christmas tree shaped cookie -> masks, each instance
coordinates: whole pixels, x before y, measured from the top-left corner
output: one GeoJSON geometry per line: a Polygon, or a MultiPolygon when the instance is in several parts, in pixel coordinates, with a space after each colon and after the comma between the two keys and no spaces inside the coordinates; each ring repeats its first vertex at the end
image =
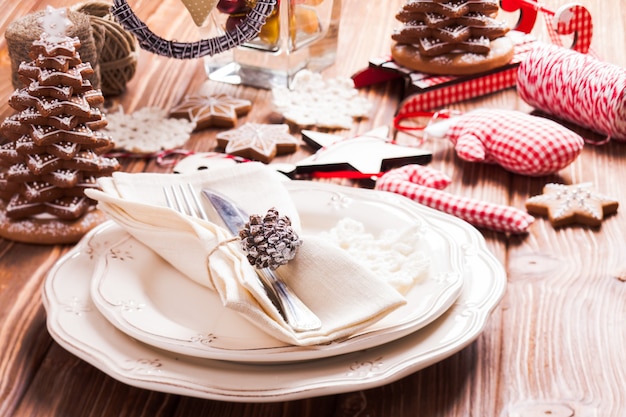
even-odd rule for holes
{"type": "Polygon", "coordinates": [[[99,131],[107,123],[98,107],[104,100],[100,90],[94,90],[87,79],[93,72],[89,63],[83,63],[78,52],[81,43],[78,39],[44,32],[39,39],[32,44],[29,56],[33,61],[21,63],[18,73],[25,87],[15,91],[9,99],[9,105],[17,112],[3,121],[0,130],[6,139],[0,148],[0,236],[14,240],[36,243],[70,243],[78,240],[83,234],[101,221],[104,217],[93,207],[95,202],[84,195],[84,190],[96,186],[96,179],[120,169],[118,161],[102,155],[114,147],[111,139],[99,131]]]}
{"type": "Polygon", "coordinates": [[[495,19],[499,10],[499,2],[495,0],[408,0],[395,17],[403,24],[391,37],[397,42],[392,46],[392,56],[397,63],[407,68],[426,73],[449,75],[464,75],[484,72],[507,64],[513,57],[513,42],[505,36],[509,30],[506,23],[495,19]]]}

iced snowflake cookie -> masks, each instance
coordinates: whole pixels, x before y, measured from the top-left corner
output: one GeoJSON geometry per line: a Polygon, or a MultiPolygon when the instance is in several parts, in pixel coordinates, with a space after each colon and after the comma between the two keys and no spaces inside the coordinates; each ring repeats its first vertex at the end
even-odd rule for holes
{"type": "Polygon", "coordinates": [[[170,110],[170,116],[186,118],[196,124],[195,130],[199,130],[211,127],[221,127],[230,128],[235,126],[238,118],[248,113],[251,108],[251,102],[248,100],[235,98],[225,94],[218,95],[194,95],[185,97],[181,102],[170,110]]]}
{"type": "Polygon", "coordinates": [[[329,232],[325,232],[320,235],[345,250],[356,260],[391,285],[402,294],[406,294],[414,285],[426,279],[431,261],[421,246],[423,235],[418,224],[402,230],[384,230],[379,236],[375,236],[365,230],[364,224],[351,218],[342,218],[329,232]]]}
{"type": "Polygon", "coordinates": [[[180,147],[185,144],[194,128],[195,123],[184,119],[168,118],[166,111],[158,108],[145,107],[131,114],[125,114],[122,108],[118,111],[107,115],[108,124],[105,130],[114,140],[117,149],[125,150],[132,153],[147,154],[180,147]]]}
{"type": "Polygon", "coordinates": [[[294,78],[291,88],[283,87],[277,87],[272,90],[273,101],[276,111],[282,114],[286,121],[299,126],[314,126],[331,129],[335,128],[350,129],[355,118],[366,118],[371,108],[371,103],[365,98],[359,96],[352,80],[348,78],[323,79],[321,74],[311,72],[307,70],[302,70],[294,78]]]}
{"type": "Polygon", "coordinates": [[[618,202],[594,191],[590,183],[567,185],[549,183],[544,186],[543,194],[529,198],[526,203],[526,208],[530,214],[547,215],[552,225],[557,227],[575,223],[591,226],[598,226],[606,216],[617,212],[618,202]]]}
{"type": "Polygon", "coordinates": [[[246,123],[238,128],[217,134],[218,147],[223,148],[226,153],[266,163],[268,163],[277,155],[285,154],[295,152],[299,146],[298,140],[290,134],[288,125],[284,124],[268,124],[246,123]]]}

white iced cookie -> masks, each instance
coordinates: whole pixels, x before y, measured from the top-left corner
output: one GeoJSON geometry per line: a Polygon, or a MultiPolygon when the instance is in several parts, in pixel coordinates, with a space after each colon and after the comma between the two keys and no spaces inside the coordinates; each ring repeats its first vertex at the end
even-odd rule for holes
{"type": "Polygon", "coordinates": [[[351,79],[339,77],[325,80],[320,74],[305,70],[301,70],[294,78],[291,88],[283,87],[272,88],[273,104],[277,112],[282,114],[285,120],[299,126],[314,126],[332,129],[336,128],[351,129],[354,119],[367,117],[372,105],[366,98],[360,96],[351,79]]]}
{"type": "Polygon", "coordinates": [[[167,111],[157,108],[145,107],[131,114],[125,114],[123,110],[107,114],[108,125],[104,130],[113,140],[117,149],[123,150],[133,153],[148,154],[181,147],[186,143],[196,124],[185,119],[169,118],[167,111]]]}
{"type": "Polygon", "coordinates": [[[401,230],[386,230],[377,237],[366,232],[363,224],[353,219],[345,218],[338,222],[336,226],[321,235],[346,251],[361,264],[386,281],[402,294],[406,294],[412,287],[426,278],[430,265],[430,260],[420,247],[422,234],[416,226],[401,230]]]}

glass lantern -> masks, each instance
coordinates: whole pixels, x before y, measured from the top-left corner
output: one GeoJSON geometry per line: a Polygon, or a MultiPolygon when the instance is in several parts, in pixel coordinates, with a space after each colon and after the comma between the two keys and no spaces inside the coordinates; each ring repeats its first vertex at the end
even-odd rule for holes
{"type": "MultiPolygon", "coordinates": [[[[257,37],[231,50],[205,59],[205,68],[209,79],[234,84],[242,84],[262,88],[270,88],[289,85],[296,73],[305,68],[312,71],[318,72],[335,63],[341,8],[341,0],[278,0],[278,4],[267,19],[257,37]]],[[[211,30],[219,33],[236,26],[254,5],[256,0],[220,0],[211,17],[211,30]]]]}

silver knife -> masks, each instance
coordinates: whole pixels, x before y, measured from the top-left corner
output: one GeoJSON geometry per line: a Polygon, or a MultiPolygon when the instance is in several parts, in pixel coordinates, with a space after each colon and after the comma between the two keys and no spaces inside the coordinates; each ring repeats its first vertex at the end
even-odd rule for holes
{"type": "MultiPolygon", "coordinates": [[[[320,320],[297,296],[284,282],[277,277],[272,269],[268,268],[256,269],[258,275],[266,290],[268,296],[276,306],[279,311],[287,323],[291,326],[293,330],[299,332],[316,330],[320,328],[322,324],[320,320]]],[[[209,200],[229,231],[236,237],[249,220],[249,215],[246,213],[227,197],[211,189],[203,189],[202,193],[209,200]]]]}

